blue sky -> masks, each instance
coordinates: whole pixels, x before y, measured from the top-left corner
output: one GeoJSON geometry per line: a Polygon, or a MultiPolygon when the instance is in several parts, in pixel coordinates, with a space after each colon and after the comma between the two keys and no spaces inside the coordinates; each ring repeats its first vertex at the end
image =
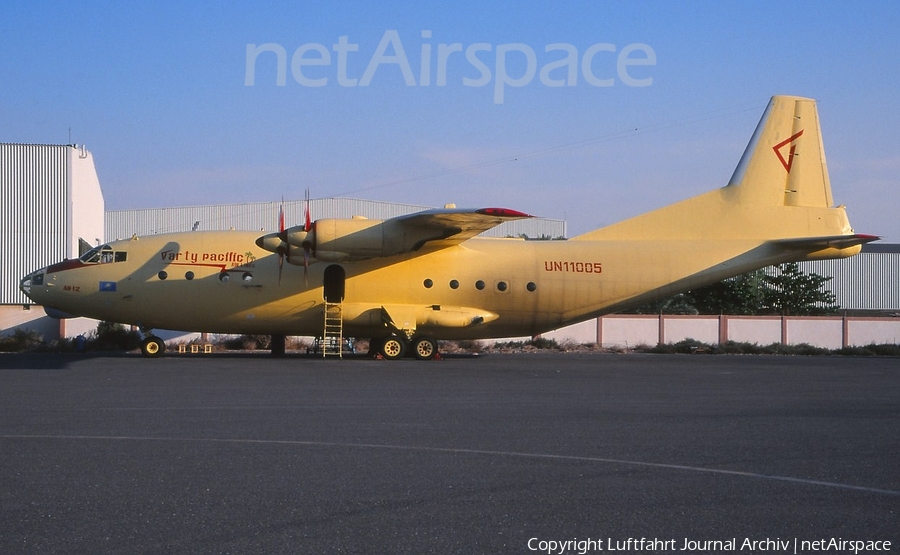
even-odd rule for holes
{"type": "MultiPolygon", "coordinates": [[[[300,199],[308,187],[313,197],[346,196],[438,206],[451,201],[462,207],[501,206],[568,221],[570,236],[726,184],[771,94],[792,94],[817,98],[835,200],[846,205],[855,229],[900,243],[900,197],[896,189],[900,168],[900,38],[900,3],[748,2],[744,5],[718,2],[457,2],[435,7],[418,2],[216,3],[6,2],[0,17],[0,142],[83,143],[92,151],[108,209],[300,199]],[[577,54],[574,85],[550,86],[541,80],[541,68],[567,54],[546,46],[568,44],[577,54]],[[287,57],[285,85],[277,85],[277,55],[267,51],[256,57],[252,85],[246,84],[248,44],[283,47],[287,57]],[[509,81],[526,80],[528,49],[534,52],[535,75],[522,86],[502,86],[502,103],[497,102],[498,52],[510,44],[503,63],[509,81]],[[482,76],[464,51],[480,44],[490,47],[473,53],[491,73],[483,86],[467,86],[482,76]],[[446,56],[446,85],[437,84],[440,45],[460,45],[446,56]],[[383,40],[382,61],[363,87],[363,77],[383,40]],[[401,45],[414,80],[409,86],[395,46],[401,45]],[[426,86],[421,82],[423,45],[430,51],[426,86]],[[337,43],[357,46],[343,54],[347,67],[339,68],[337,43]],[[583,71],[582,58],[594,44],[595,48],[588,76],[583,71]],[[302,45],[309,45],[295,68],[291,60],[302,45]],[[626,58],[625,75],[620,74],[619,57],[632,45],[626,58]],[[298,83],[298,75],[324,84],[316,87],[298,83]],[[640,65],[650,50],[656,63],[640,65]],[[647,86],[628,85],[629,78],[647,86]]],[[[547,82],[567,82],[568,66],[548,71],[547,82]]]]}

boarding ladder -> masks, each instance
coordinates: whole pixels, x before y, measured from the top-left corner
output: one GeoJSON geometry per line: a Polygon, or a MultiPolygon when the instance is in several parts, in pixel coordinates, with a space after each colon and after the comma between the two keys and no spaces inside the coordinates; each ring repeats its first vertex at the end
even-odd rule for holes
{"type": "Polygon", "coordinates": [[[326,302],[324,316],[324,331],[321,349],[323,357],[334,356],[342,357],[343,332],[342,303],[326,302]]]}

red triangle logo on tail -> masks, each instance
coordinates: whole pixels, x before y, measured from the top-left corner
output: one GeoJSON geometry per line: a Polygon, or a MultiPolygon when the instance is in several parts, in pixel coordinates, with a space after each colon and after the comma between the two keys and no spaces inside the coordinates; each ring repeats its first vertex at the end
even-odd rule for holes
{"type": "Polygon", "coordinates": [[[773,149],[775,153],[787,172],[790,173],[795,152],[796,146],[797,145],[792,143],[803,134],[803,130],[800,131],[783,141],[774,146],[773,149]],[[790,145],[788,153],[787,159],[782,152],[783,147],[790,145]]]}

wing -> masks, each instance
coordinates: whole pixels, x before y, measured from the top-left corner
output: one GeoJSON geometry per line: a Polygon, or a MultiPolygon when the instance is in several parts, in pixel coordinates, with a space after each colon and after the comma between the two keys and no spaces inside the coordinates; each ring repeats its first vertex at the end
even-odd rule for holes
{"type": "Polygon", "coordinates": [[[418,251],[427,244],[441,248],[455,245],[506,221],[533,217],[524,213],[504,208],[460,209],[451,208],[429,210],[385,220],[371,220],[363,218],[341,219],[320,219],[309,225],[297,226],[259,237],[256,242],[259,247],[282,256],[291,264],[298,264],[311,254],[316,260],[327,261],[360,260],[391,256],[418,251]]]}
{"type": "Polygon", "coordinates": [[[462,242],[507,221],[534,217],[515,210],[500,208],[466,209],[451,209],[428,210],[390,219],[393,228],[407,238],[414,238],[413,241],[403,241],[410,250],[417,251],[428,242],[440,242],[441,246],[448,246],[462,242]]]}

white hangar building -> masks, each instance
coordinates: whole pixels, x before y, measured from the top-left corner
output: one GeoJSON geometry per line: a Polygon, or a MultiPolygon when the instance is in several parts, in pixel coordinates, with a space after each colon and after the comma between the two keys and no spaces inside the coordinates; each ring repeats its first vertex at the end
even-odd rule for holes
{"type": "Polygon", "coordinates": [[[68,327],[68,321],[48,318],[40,307],[36,307],[18,288],[19,281],[29,272],[66,258],[77,258],[104,238],[104,200],[91,153],[84,148],[73,145],[0,144],[0,221],[2,225],[0,248],[4,254],[0,259],[0,335],[7,335],[20,326],[38,330],[49,339],[80,334],[83,329],[68,327]]]}
{"type": "MultiPolygon", "coordinates": [[[[205,229],[275,230],[282,202],[105,211],[103,196],[91,153],[84,146],[11,144],[0,144],[0,219],[2,223],[0,275],[0,335],[7,335],[20,327],[39,330],[49,339],[74,336],[95,329],[96,322],[85,319],[57,320],[48,317],[19,290],[19,280],[31,271],[66,258],[75,258],[102,242],[144,235],[205,229]]],[[[900,245],[874,243],[865,245],[861,254],[850,259],[810,262],[801,265],[803,271],[834,277],[826,286],[835,293],[839,305],[844,309],[900,313],[900,245]]],[[[310,211],[314,219],[360,215],[375,219],[384,219],[430,208],[423,206],[343,198],[325,198],[310,200],[310,211]]],[[[535,218],[506,223],[489,231],[488,235],[504,237],[557,238],[566,237],[566,222],[561,220],[535,218]]],[[[296,225],[303,221],[306,204],[303,200],[284,201],[286,225],[296,225]]]]}

